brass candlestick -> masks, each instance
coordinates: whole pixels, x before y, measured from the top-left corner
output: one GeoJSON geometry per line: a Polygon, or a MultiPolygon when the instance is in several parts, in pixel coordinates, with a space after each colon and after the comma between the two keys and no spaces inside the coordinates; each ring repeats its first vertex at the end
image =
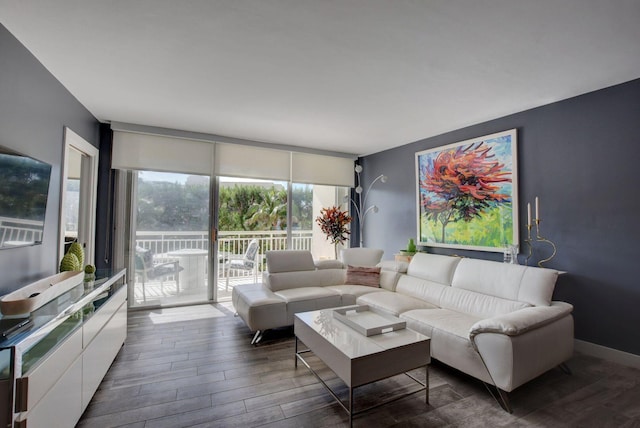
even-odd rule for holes
{"type": "MultiPolygon", "coordinates": [[[[543,267],[543,263],[550,261],[556,255],[557,251],[556,245],[550,240],[545,238],[540,235],[540,225],[541,219],[535,219],[536,229],[536,241],[541,242],[548,243],[553,249],[552,254],[548,257],[539,261],[538,264],[539,267],[543,267]]],[[[529,229],[532,226],[528,225],[529,229]]]]}

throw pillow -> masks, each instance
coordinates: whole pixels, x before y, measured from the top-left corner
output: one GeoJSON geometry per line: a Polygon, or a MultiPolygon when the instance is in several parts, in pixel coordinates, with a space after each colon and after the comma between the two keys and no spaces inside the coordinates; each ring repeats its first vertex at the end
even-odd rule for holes
{"type": "Polygon", "coordinates": [[[361,267],[353,266],[349,265],[347,269],[346,284],[355,285],[362,285],[376,287],[380,287],[380,267],[361,267]]]}

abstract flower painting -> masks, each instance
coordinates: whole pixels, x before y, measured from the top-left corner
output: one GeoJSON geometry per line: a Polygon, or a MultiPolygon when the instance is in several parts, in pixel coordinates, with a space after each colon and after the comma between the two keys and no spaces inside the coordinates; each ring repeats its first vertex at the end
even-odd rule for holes
{"type": "Polygon", "coordinates": [[[421,245],[502,252],[507,245],[518,245],[517,180],[517,152],[516,129],[506,131],[416,153],[418,236],[421,245]]]}

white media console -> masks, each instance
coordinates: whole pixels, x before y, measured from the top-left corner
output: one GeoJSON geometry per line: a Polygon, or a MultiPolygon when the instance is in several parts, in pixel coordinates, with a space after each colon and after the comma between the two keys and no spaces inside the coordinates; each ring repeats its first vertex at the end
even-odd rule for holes
{"type": "Polygon", "coordinates": [[[74,426],[80,418],[125,340],[127,328],[127,290],[125,269],[114,272],[97,272],[96,278],[88,282],[81,279],[77,285],[30,313],[19,315],[3,315],[0,319],[3,335],[0,339],[0,427],[33,428],[57,426],[74,426]]]}

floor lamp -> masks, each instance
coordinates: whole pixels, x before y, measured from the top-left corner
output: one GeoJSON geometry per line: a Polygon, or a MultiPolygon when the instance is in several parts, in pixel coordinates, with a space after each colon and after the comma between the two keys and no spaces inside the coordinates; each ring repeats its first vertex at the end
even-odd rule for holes
{"type": "Polygon", "coordinates": [[[382,183],[386,183],[388,177],[383,174],[381,174],[375,178],[367,188],[366,192],[364,192],[361,183],[360,175],[363,170],[362,166],[358,164],[355,167],[355,171],[357,175],[357,186],[354,191],[358,194],[358,203],[347,195],[345,198],[346,202],[350,200],[355,209],[358,220],[359,232],[359,239],[360,247],[363,247],[363,229],[365,217],[370,211],[375,213],[379,210],[376,205],[372,205],[366,208],[367,198],[372,187],[377,181],[381,181],[382,183]]]}

